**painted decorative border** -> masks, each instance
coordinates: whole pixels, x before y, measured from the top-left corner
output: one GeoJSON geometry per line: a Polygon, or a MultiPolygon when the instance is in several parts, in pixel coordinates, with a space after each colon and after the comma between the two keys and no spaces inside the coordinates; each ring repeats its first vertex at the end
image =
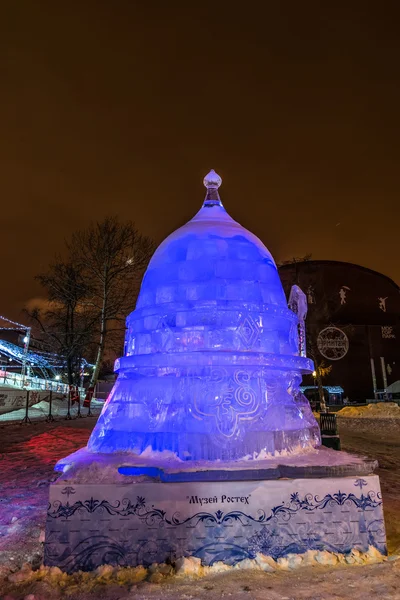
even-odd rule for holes
{"type": "MultiPolygon", "coordinates": [[[[386,545],[382,506],[382,497],[378,485],[375,490],[363,491],[375,478],[367,478],[368,482],[362,478],[351,480],[360,493],[336,491],[322,495],[293,491],[285,502],[280,503],[267,510],[260,507],[259,496],[254,510],[221,510],[217,497],[204,498],[196,495],[186,496],[187,502],[194,508],[198,505],[200,510],[188,516],[175,512],[171,513],[147,502],[145,496],[139,495],[133,500],[125,496],[120,500],[99,499],[93,496],[83,500],[74,499],[75,494],[85,489],[85,485],[71,486],[56,490],[57,495],[64,495],[65,501],[57,499],[49,503],[45,552],[45,564],[57,565],[68,571],[93,569],[102,564],[113,564],[123,566],[147,565],[190,555],[200,557],[205,565],[219,561],[233,564],[245,558],[253,558],[260,552],[276,559],[289,553],[302,553],[310,549],[345,553],[356,547],[364,551],[372,544],[382,553],[386,553],[386,545]],[[208,510],[213,503],[217,503],[216,510],[208,510]]],[[[239,501],[245,506],[249,503],[244,495],[239,501]]],[[[105,490],[106,486],[99,486],[99,496],[105,490]]],[[[349,480],[343,479],[344,485],[348,488],[349,480]]],[[[289,488],[282,486],[282,493],[289,488]]]]}

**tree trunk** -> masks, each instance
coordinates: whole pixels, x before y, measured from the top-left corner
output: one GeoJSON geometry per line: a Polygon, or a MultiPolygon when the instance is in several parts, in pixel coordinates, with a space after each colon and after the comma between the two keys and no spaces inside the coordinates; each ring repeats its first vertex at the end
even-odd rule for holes
{"type": "MultiPolygon", "coordinates": [[[[90,386],[93,387],[96,385],[100,369],[104,351],[107,331],[106,308],[107,310],[107,287],[105,282],[104,284],[102,308],[101,315],[100,332],[100,336],[96,359],[91,379],[90,386]]],[[[105,272],[104,282],[106,281],[106,274],[105,272]]]]}
{"type": "Polygon", "coordinates": [[[318,367],[317,370],[317,378],[316,376],[317,381],[319,394],[320,402],[320,412],[327,412],[327,410],[324,393],[321,375],[318,372],[318,367]]]}
{"type": "Polygon", "coordinates": [[[73,370],[72,361],[70,356],[68,356],[67,359],[67,371],[68,383],[69,385],[73,385],[74,381],[73,374],[73,370]]]}
{"type": "Polygon", "coordinates": [[[91,378],[90,386],[95,386],[98,378],[105,345],[106,330],[105,327],[101,331],[98,349],[95,363],[91,378]]]}

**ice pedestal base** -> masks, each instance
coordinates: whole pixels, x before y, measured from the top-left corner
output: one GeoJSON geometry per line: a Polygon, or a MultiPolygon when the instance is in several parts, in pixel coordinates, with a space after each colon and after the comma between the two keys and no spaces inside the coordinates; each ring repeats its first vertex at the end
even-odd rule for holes
{"type": "Polygon", "coordinates": [[[232,564],[260,553],[277,558],[292,553],[302,553],[310,549],[345,553],[355,548],[365,552],[370,544],[386,554],[386,542],[379,477],[373,475],[259,480],[233,480],[229,470],[229,480],[164,483],[159,480],[143,481],[143,477],[134,482],[124,483],[70,483],[60,480],[51,486],[46,528],[45,564],[58,566],[66,571],[91,570],[102,564],[126,566],[146,565],[171,561],[183,556],[197,556],[207,565],[219,561],[232,564]]]}

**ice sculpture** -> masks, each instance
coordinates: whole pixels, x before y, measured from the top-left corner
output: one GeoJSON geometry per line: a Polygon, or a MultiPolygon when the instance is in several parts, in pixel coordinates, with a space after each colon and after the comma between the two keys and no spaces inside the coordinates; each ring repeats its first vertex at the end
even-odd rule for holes
{"type": "MultiPolygon", "coordinates": [[[[278,452],[291,453],[320,444],[319,430],[308,403],[299,390],[302,374],[313,370],[313,363],[299,352],[299,316],[288,308],[274,260],[262,242],[230,217],[221,203],[218,190],[222,179],[212,170],[203,181],[207,191],[203,206],[193,219],[170,235],[155,252],[143,280],[136,308],[127,318],[126,355],[116,361],[117,380],[88,443],[88,451],[106,453],[128,451],[139,454],[150,446],[155,451],[171,451],[183,460],[237,460],[245,457],[258,458],[278,452]]],[[[300,317],[305,316],[303,305],[300,317]]]]}
{"type": "Polygon", "coordinates": [[[306,357],[306,338],[305,321],[307,314],[308,309],[306,297],[304,293],[297,285],[293,285],[291,289],[288,306],[298,317],[299,350],[300,356],[306,357]]]}

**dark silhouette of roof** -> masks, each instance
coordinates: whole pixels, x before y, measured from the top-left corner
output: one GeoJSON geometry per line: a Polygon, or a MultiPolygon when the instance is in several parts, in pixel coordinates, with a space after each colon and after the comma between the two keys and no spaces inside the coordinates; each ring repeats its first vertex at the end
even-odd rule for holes
{"type": "Polygon", "coordinates": [[[301,268],[302,265],[308,265],[317,267],[320,266],[337,266],[341,265],[347,268],[352,268],[363,271],[382,278],[387,280],[391,284],[400,292],[400,286],[388,276],[376,271],[360,265],[348,262],[343,261],[325,260],[297,260],[299,261],[287,262],[283,263],[278,266],[278,271],[287,268],[292,268],[296,266],[301,268]]]}

